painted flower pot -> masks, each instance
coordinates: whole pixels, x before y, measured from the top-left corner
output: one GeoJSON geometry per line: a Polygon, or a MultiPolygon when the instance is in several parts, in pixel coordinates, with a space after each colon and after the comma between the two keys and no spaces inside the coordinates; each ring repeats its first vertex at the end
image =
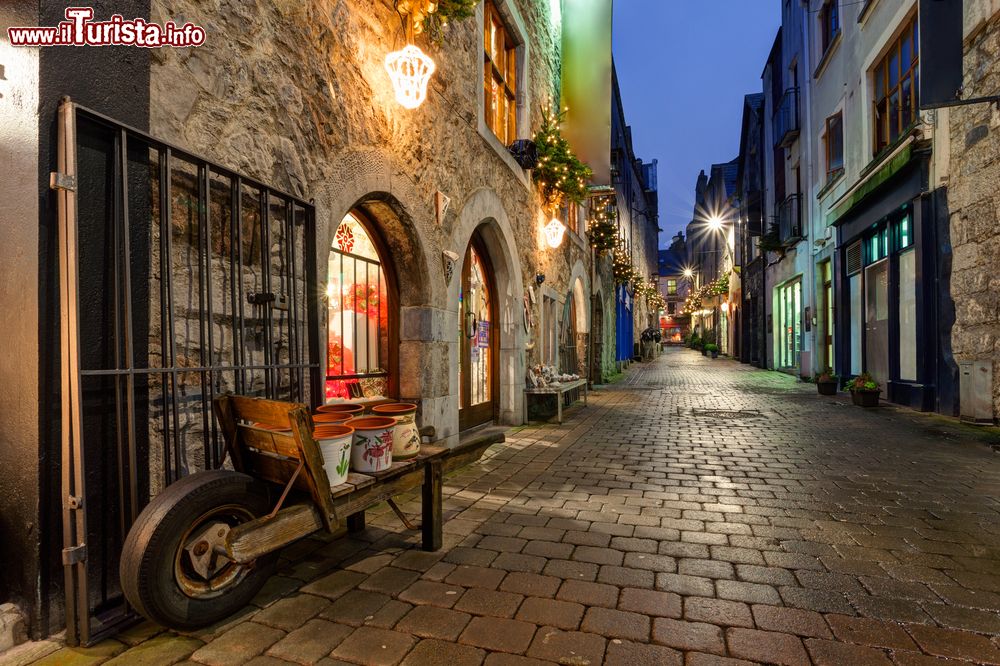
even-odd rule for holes
{"type": "Polygon", "coordinates": [[[830,396],[837,394],[837,381],[818,381],[817,386],[818,394],[830,396]]]}
{"type": "Polygon", "coordinates": [[[879,403],[879,391],[851,391],[852,399],[853,404],[863,407],[870,408],[878,407],[879,403]]]}
{"type": "Polygon", "coordinates": [[[715,359],[718,358],[719,352],[717,351],[711,351],[710,354],[711,354],[711,358],[715,359]]]}
{"type": "Polygon", "coordinates": [[[350,466],[354,429],[343,425],[326,425],[315,430],[313,435],[323,458],[323,462],[331,488],[346,483],[350,466]]]}
{"type": "Polygon", "coordinates": [[[372,473],[386,470],[392,465],[393,434],[396,424],[396,419],[391,417],[377,416],[365,416],[350,419],[343,424],[355,429],[351,455],[351,466],[355,471],[363,473],[372,473]]]}
{"type": "Polygon", "coordinates": [[[316,412],[326,414],[345,414],[350,416],[359,415],[364,412],[365,407],[363,405],[350,403],[336,403],[332,404],[328,404],[317,407],[316,412]]]}
{"type": "Polygon", "coordinates": [[[420,437],[418,428],[415,421],[415,414],[417,410],[417,405],[406,403],[392,403],[375,406],[372,411],[375,415],[395,417],[397,423],[393,436],[393,449],[392,454],[394,459],[407,459],[416,456],[420,449],[420,437]]]}

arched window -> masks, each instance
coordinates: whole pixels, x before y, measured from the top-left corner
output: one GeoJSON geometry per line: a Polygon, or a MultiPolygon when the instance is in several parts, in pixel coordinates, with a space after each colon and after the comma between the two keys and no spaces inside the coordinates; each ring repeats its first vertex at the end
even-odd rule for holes
{"type": "Polygon", "coordinates": [[[365,216],[358,211],[351,211],[338,226],[330,248],[326,294],[328,305],[327,369],[325,391],[326,399],[390,396],[395,393],[396,382],[397,318],[398,309],[394,277],[391,267],[382,260],[387,254],[373,228],[365,216]]]}

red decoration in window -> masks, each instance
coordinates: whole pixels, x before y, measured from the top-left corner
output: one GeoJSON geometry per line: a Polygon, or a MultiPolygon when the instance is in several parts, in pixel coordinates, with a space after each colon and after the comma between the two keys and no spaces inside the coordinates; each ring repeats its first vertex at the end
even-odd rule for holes
{"type": "Polygon", "coordinates": [[[353,230],[350,224],[345,222],[338,226],[335,236],[335,240],[340,250],[348,253],[352,252],[355,240],[353,230]]]}

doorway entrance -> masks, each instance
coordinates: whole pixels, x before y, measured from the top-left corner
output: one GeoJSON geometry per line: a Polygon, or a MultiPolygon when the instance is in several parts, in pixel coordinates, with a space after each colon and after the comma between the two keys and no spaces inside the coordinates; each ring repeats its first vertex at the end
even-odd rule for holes
{"type": "Polygon", "coordinates": [[[888,283],[888,259],[883,259],[865,268],[865,368],[876,381],[884,385],[888,377],[888,330],[889,326],[888,283]]]}
{"type": "Polygon", "coordinates": [[[460,297],[459,368],[460,402],[459,427],[463,430],[495,420],[496,411],[498,345],[497,308],[493,272],[482,239],[475,233],[467,250],[463,266],[460,297]]]}

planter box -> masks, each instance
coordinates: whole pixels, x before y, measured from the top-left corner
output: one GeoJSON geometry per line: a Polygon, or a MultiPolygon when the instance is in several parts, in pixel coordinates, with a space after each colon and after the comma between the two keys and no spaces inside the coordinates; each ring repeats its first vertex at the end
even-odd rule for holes
{"type": "Polygon", "coordinates": [[[879,403],[879,391],[851,391],[852,401],[855,405],[868,408],[878,407],[879,403]]]}
{"type": "Polygon", "coordinates": [[[712,351],[711,354],[711,356],[713,359],[718,358],[719,352],[717,351],[712,351]]]}
{"type": "Polygon", "coordinates": [[[818,394],[831,396],[836,395],[837,391],[837,381],[831,381],[827,382],[817,382],[817,386],[818,394]]]}

